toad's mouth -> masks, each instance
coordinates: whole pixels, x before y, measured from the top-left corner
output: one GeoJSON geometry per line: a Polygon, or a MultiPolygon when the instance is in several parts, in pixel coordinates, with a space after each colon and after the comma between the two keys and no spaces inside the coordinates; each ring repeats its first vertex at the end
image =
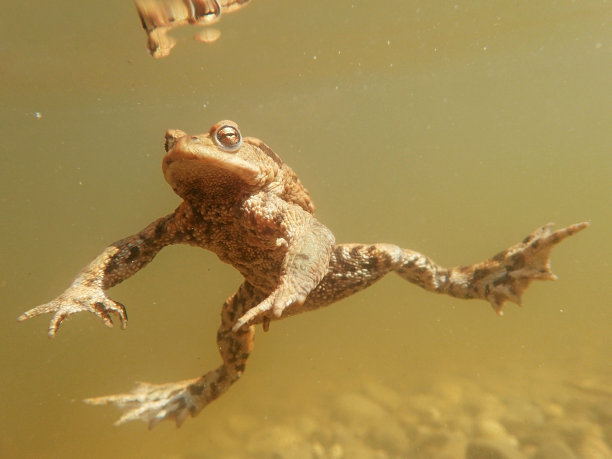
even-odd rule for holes
{"type": "Polygon", "coordinates": [[[239,180],[248,185],[253,186],[259,184],[261,178],[258,169],[243,160],[234,157],[224,158],[216,155],[204,156],[192,156],[183,152],[179,157],[174,157],[175,150],[170,150],[164,159],[162,168],[167,180],[173,182],[184,180],[190,181],[196,179],[213,183],[217,182],[217,186],[223,186],[224,181],[222,177],[230,178],[233,180],[239,180]]]}
{"type": "Polygon", "coordinates": [[[259,186],[266,178],[257,166],[246,161],[235,154],[222,151],[206,136],[190,136],[179,130],[169,130],[166,134],[164,148],[166,152],[162,162],[162,168],[165,178],[175,190],[182,189],[181,185],[197,183],[201,185],[205,183],[215,184],[219,187],[229,186],[237,180],[248,186],[259,186]]]}

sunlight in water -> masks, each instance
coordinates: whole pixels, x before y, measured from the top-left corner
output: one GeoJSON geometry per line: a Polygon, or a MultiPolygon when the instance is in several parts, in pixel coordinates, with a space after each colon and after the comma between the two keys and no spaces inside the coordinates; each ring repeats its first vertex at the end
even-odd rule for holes
{"type": "Polygon", "coordinates": [[[293,2],[254,0],[233,11],[231,0],[181,2],[172,19],[127,1],[22,2],[4,21],[0,48],[2,88],[1,234],[5,242],[0,269],[4,412],[0,422],[0,457],[296,458],[413,457],[612,458],[612,392],[609,235],[612,173],[612,6],[603,0],[508,2],[329,1],[293,2]],[[224,395],[178,428],[164,420],[150,432],[142,421],[113,426],[122,413],[114,407],[89,406],[81,400],[129,392],[140,382],[159,384],[199,377],[221,364],[216,342],[222,304],[241,285],[241,274],[209,252],[182,244],[166,248],[141,272],[108,292],[128,309],[129,327],[109,329],[91,315],[79,314],[64,322],[53,340],[47,338],[49,315],[17,323],[19,313],[55,298],[109,244],[137,232],[181,203],[160,172],[167,129],[204,135],[215,122],[226,119],[238,122],[242,138],[259,138],[296,172],[316,206],[316,216],[343,243],[389,243],[422,253],[444,266],[471,265],[498,253],[550,221],[560,228],[586,220],[592,227],[555,247],[550,260],[557,282],[534,282],[522,295],[522,309],[508,303],[500,319],[486,302],[432,294],[394,275],[329,307],[271,323],[267,334],[257,325],[254,348],[243,376],[224,395]],[[151,30],[161,28],[172,49],[159,59],[151,57],[151,30]]]}

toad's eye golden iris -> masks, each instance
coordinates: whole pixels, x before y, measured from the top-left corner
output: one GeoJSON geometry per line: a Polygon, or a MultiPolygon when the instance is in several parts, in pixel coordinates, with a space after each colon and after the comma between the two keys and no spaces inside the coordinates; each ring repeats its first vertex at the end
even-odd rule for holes
{"type": "Polygon", "coordinates": [[[227,125],[219,128],[216,132],[214,136],[215,141],[217,145],[227,151],[235,151],[239,149],[241,145],[241,135],[239,131],[236,127],[227,125]]]}

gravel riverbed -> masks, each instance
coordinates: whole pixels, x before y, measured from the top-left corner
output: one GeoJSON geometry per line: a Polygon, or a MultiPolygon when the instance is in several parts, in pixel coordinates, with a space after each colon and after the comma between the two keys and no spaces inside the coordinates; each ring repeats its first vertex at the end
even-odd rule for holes
{"type": "MultiPolygon", "coordinates": [[[[558,391],[538,391],[531,396],[517,396],[508,391],[485,390],[467,379],[435,383],[424,389],[408,394],[403,394],[378,382],[363,382],[353,390],[329,396],[328,400],[307,412],[296,413],[284,419],[282,424],[266,423],[246,415],[229,416],[225,425],[227,457],[291,459],[391,458],[484,459],[564,459],[583,458],[587,459],[612,458],[612,386],[595,379],[585,379],[561,383],[558,391]],[[235,443],[235,438],[241,439],[238,449],[235,443]]],[[[206,457],[194,452],[189,458],[206,457]]],[[[223,444],[224,438],[217,438],[218,445],[223,444]]]]}

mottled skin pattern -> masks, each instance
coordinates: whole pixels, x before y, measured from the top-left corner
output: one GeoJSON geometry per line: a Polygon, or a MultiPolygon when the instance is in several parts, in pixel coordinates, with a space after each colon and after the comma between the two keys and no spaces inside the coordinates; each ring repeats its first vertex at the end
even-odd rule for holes
{"type": "MultiPolygon", "coordinates": [[[[233,12],[245,6],[250,0],[134,0],[143,27],[147,35],[147,46],[151,55],[157,59],[168,56],[176,44],[176,40],[167,35],[170,30],[187,25],[209,25],[219,21],[221,14],[233,12]]],[[[216,40],[217,36],[212,41],[216,40]]]]}
{"type": "Polygon", "coordinates": [[[92,404],[112,403],[126,410],[118,423],[141,418],[152,426],[164,419],[174,419],[178,426],[190,415],[195,416],[201,409],[228,389],[242,374],[253,345],[254,325],[262,323],[265,330],[271,321],[328,305],[369,286],[391,271],[427,290],[462,298],[486,299],[500,315],[505,301],[520,303],[522,294],[532,280],[556,279],[549,267],[550,250],[565,238],[587,227],[589,223],[580,223],[552,232],[550,223],[538,229],[521,242],[477,265],[443,268],[424,255],[390,244],[336,244],[332,233],[314,217],[314,206],[294,172],[264,143],[254,138],[242,138],[236,123],[222,120],[205,134],[192,137],[179,130],[167,131],[163,169],[166,180],[184,201],[173,213],[152,223],[139,233],[116,242],[107,248],[80,273],[67,290],[54,300],[25,312],[18,319],[23,320],[45,313],[53,314],[48,333],[52,338],[65,318],[80,311],[91,311],[110,327],[112,315],[118,316],[124,329],[127,319],[124,306],[106,297],[106,290],[128,278],[149,263],[163,247],[172,244],[188,244],[208,249],[238,269],[246,279],[236,293],[224,303],[217,339],[222,365],[196,379],[160,385],[141,384],[130,393],[89,399],[92,404]]]}

